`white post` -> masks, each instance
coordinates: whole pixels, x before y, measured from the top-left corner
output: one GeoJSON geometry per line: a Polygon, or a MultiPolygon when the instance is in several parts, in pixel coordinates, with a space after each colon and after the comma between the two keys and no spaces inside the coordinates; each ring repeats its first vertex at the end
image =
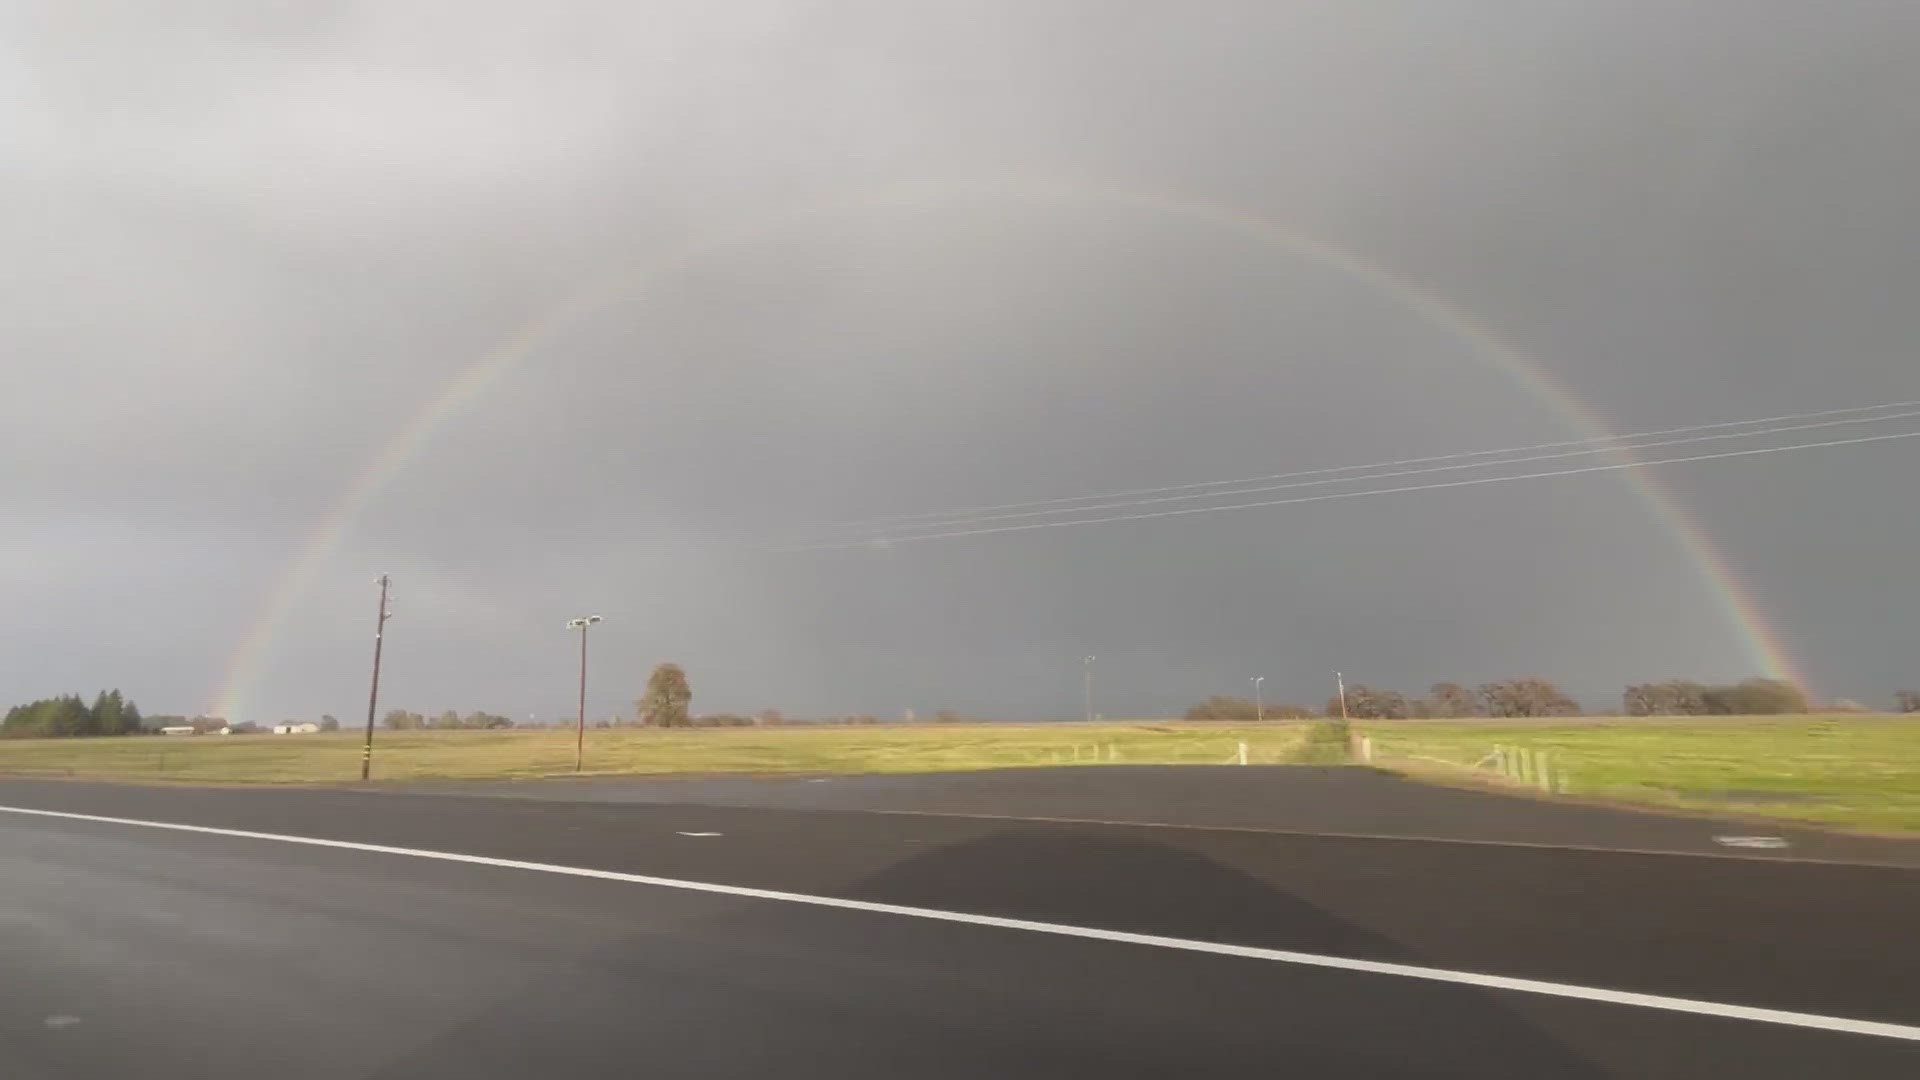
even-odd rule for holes
{"type": "Polygon", "coordinates": [[[1551,779],[1551,771],[1548,752],[1543,750],[1538,753],[1537,764],[1537,769],[1539,786],[1542,791],[1551,794],[1553,790],[1551,779]]]}
{"type": "Polygon", "coordinates": [[[1373,759],[1373,754],[1370,736],[1363,735],[1361,739],[1361,758],[1363,762],[1370,763],[1373,759]]]}
{"type": "Polygon", "coordinates": [[[1242,741],[1238,745],[1238,764],[1244,766],[1249,763],[1248,750],[1248,746],[1246,742],[1242,741]]]}
{"type": "Polygon", "coordinates": [[[1519,778],[1524,784],[1532,781],[1534,772],[1533,751],[1528,748],[1521,748],[1519,752],[1519,778]]]}
{"type": "Polygon", "coordinates": [[[1503,776],[1507,775],[1508,765],[1506,748],[1501,745],[1496,745],[1493,752],[1494,756],[1494,765],[1496,772],[1503,776]]]}

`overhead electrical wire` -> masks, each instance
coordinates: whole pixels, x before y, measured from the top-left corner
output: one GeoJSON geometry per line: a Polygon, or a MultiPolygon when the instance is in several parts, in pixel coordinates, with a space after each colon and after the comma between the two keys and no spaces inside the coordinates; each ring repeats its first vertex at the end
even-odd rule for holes
{"type": "Polygon", "coordinates": [[[1920,438],[1920,430],[1810,443],[1800,443],[1658,459],[1615,462],[1564,469],[1518,473],[1300,496],[1291,498],[1172,509],[1089,518],[1078,518],[855,538],[785,546],[774,550],[790,553],[883,546],[912,542],[1048,529],[1067,528],[1334,501],[1435,490],[1454,489],[1509,482],[1573,476],[1677,464],[1779,454],[1793,451],[1887,443],[1897,440],[1920,438]]]}
{"type": "MultiPolygon", "coordinates": [[[[918,521],[930,528],[945,528],[982,515],[1047,507],[1059,507],[1058,513],[1102,509],[1107,507],[1068,505],[1218,488],[1235,488],[1242,485],[1352,473],[1381,475],[1374,470],[1520,454],[1577,447],[1592,447],[1580,453],[1629,452],[1641,447],[1622,444],[1637,440],[1834,417],[1852,417],[1807,427],[1904,418],[1912,414],[1869,416],[1865,414],[1920,407],[1920,399],[1684,426],[1586,439],[1539,443],[1505,448],[1457,452],[1363,464],[1291,471],[1237,479],[1192,482],[1083,495],[925,511],[803,526],[811,530],[879,529],[884,527],[915,528],[918,521]]],[[[1539,459],[1488,460],[1464,467],[1487,467],[1539,459]]],[[[1750,431],[1715,437],[1728,438],[1755,436],[1778,432],[1750,431]]],[[[1342,477],[1350,481],[1369,479],[1365,474],[1342,477]]],[[[1210,494],[1231,495],[1231,491],[1217,491],[1210,494]]]]}
{"type": "Polygon", "coordinates": [[[1706,442],[1759,437],[1835,426],[1920,418],[1920,410],[1865,417],[1855,417],[1789,425],[1778,425],[1747,431],[1718,433],[1639,443],[1632,446],[1605,445],[1551,453],[1345,476],[1293,481],[1286,483],[1129,499],[1075,506],[973,515],[917,525],[903,524],[896,529],[941,529],[999,521],[1038,518],[1204,499],[1262,494],[1277,491],[1506,466],[1609,453],[1625,453],[1706,442]]]}

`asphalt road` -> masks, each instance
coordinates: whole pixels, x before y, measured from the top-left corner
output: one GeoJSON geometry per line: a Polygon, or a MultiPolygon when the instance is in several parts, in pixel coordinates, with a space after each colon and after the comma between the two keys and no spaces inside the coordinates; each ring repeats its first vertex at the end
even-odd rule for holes
{"type": "Polygon", "coordinates": [[[1920,907],[1920,872],[1887,867],[816,810],[305,791],[175,789],[0,781],[0,805],[454,853],[667,879],[656,883],[0,811],[0,1076],[15,1077],[1133,1076],[1908,1077],[1920,1075],[1920,1042],[1408,977],[1057,931],[1077,927],[1655,994],[1920,1026],[1912,916],[1920,907]],[[679,888],[672,881],[743,886],[917,909],[882,911],[679,888]],[[941,913],[1047,921],[1054,932],[957,921],[941,913]]]}
{"type": "Polygon", "coordinates": [[[1920,841],[1835,834],[1773,822],[1679,815],[1443,787],[1410,781],[1383,771],[1346,767],[1104,766],[834,777],[668,777],[424,783],[404,789],[423,793],[474,794],[552,801],[694,804],[821,810],[849,810],[1235,828],[1327,834],[1437,839],[1877,863],[1920,868],[1920,841]],[[1758,834],[1788,841],[1779,849],[1730,848],[1721,838],[1758,834]]]}

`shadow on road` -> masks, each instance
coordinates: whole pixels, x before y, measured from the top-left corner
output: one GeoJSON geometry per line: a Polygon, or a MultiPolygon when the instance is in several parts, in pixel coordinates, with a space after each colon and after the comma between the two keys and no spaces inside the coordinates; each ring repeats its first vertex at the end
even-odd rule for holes
{"type": "MultiPolygon", "coordinates": [[[[1402,979],[1023,932],[778,903],[721,901],[722,909],[673,935],[632,936],[592,951],[397,1063],[388,1075],[407,1076],[420,1067],[573,1075],[990,1076],[1441,1076],[1590,1077],[1604,1074],[1483,991],[1402,979]]],[[[1422,958],[1297,898],[1199,855],[1134,839],[1045,832],[1025,827],[906,856],[860,883],[847,895],[866,900],[1412,963],[1422,958]]]]}

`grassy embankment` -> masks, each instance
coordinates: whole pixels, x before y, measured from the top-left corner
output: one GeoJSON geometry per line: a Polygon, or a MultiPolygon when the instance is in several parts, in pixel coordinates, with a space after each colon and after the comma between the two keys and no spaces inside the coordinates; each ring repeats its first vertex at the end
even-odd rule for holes
{"type": "Polygon", "coordinates": [[[1412,776],[1435,770],[1443,777],[1449,770],[1431,759],[1468,767],[1499,745],[1547,751],[1555,772],[1567,778],[1569,795],[1656,806],[1773,817],[1883,832],[1920,832],[1920,720],[1887,716],[1821,715],[1797,717],[1557,721],[1367,722],[1361,729],[1372,738],[1377,762],[1405,766],[1412,776]]]}
{"type": "MultiPolygon", "coordinates": [[[[584,771],[601,775],[903,773],[1081,764],[1225,764],[1236,760],[1243,741],[1253,764],[1290,763],[1315,755],[1310,737],[1317,726],[1304,723],[1245,725],[1170,723],[878,726],[650,730],[638,729],[589,730],[584,771]]],[[[122,738],[0,741],[0,775],[217,783],[329,783],[358,780],[362,735],[344,733],[323,735],[149,736],[122,738]]],[[[515,731],[377,732],[373,776],[382,780],[531,778],[572,772],[575,733],[558,730],[515,731]]]]}

